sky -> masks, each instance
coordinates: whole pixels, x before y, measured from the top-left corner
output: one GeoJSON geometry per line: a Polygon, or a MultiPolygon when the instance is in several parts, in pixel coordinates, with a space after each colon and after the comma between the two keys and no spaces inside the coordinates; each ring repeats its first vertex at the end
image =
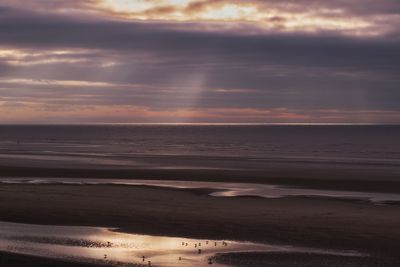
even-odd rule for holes
{"type": "Polygon", "coordinates": [[[0,123],[400,123],[400,0],[395,0],[130,0],[0,0],[0,123]]]}

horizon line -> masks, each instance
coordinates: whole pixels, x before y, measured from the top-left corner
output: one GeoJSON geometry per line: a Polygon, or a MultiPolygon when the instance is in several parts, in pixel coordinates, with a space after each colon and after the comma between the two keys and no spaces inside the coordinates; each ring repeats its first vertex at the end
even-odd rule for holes
{"type": "Polygon", "coordinates": [[[136,122],[131,123],[129,122],[119,122],[115,123],[109,122],[88,122],[56,123],[45,123],[41,122],[35,123],[19,123],[21,122],[13,123],[8,122],[4,123],[0,122],[0,126],[83,126],[88,125],[86,126],[94,125],[92,126],[101,125],[118,125],[147,126],[156,125],[163,126],[161,125],[169,126],[167,125],[174,126],[172,125],[180,126],[178,125],[197,126],[195,125],[202,126],[226,126],[269,126],[280,125],[285,126],[285,125],[289,126],[293,125],[304,126],[310,125],[311,126],[315,125],[326,126],[332,125],[333,126],[338,125],[336,126],[357,125],[364,126],[372,125],[382,125],[382,126],[386,125],[390,126],[391,125],[395,126],[400,125],[400,123],[364,123],[354,122],[332,123],[325,122],[315,123],[316,122],[310,123],[306,122],[302,123],[299,122],[295,123],[210,123],[206,122],[200,123],[175,123],[147,122],[149,123],[143,122],[140,123],[136,122]]]}

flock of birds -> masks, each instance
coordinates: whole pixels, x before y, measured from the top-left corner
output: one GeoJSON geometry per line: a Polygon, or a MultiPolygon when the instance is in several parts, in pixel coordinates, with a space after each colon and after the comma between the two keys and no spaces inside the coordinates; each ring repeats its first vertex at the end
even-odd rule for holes
{"type": "MultiPolygon", "coordinates": [[[[200,242],[194,244],[194,248],[198,249],[197,250],[197,254],[202,254],[203,250],[203,249],[199,247],[202,247],[202,243],[200,242]]],[[[141,256],[143,264],[147,259],[147,264],[148,266],[152,266],[152,262],[145,256],[141,256]]],[[[211,257],[207,259],[209,265],[213,264],[213,260],[211,257]]],[[[182,246],[188,247],[190,245],[186,242],[182,242],[182,246]]],[[[226,241],[222,241],[222,246],[228,246],[228,244],[226,241]]],[[[112,247],[112,243],[108,241],[106,247],[112,247]]],[[[180,255],[178,258],[178,261],[184,260],[183,259],[180,255]]],[[[106,259],[108,258],[107,254],[104,254],[104,259],[106,259]]],[[[209,241],[205,241],[206,245],[209,245],[210,242],[209,241]]],[[[214,242],[214,243],[215,248],[218,244],[218,242],[214,242]]]]}

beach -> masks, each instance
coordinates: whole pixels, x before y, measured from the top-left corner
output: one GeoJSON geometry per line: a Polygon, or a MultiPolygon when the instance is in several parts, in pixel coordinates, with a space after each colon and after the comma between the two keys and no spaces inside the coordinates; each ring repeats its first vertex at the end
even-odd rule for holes
{"type": "MultiPolygon", "coordinates": [[[[365,130],[354,127],[327,128],[339,132],[337,139],[324,139],[319,135],[327,133],[325,128],[310,128],[302,129],[306,134],[302,137],[309,147],[284,147],[285,139],[276,143],[277,150],[271,150],[271,140],[258,136],[258,150],[236,132],[256,136],[254,129],[268,135],[270,128],[212,128],[153,128],[139,127],[139,132],[164,131],[172,136],[159,143],[136,143],[138,127],[122,128],[124,133],[117,142],[114,137],[120,133],[120,127],[87,127],[83,129],[98,135],[94,140],[81,135],[82,126],[61,127],[76,134],[64,135],[60,128],[34,128],[37,136],[23,135],[18,127],[20,143],[13,142],[10,127],[4,132],[0,166],[0,222],[19,223],[25,225],[26,229],[38,227],[103,227],[122,234],[152,236],[158,240],[163,237],[240,242],[251,242],[262,245],[284,247],[283,251],[243,251],[239,253],[229,250],[209,252],[215,266],[311,266],[315,264],[322,266],[396,266],[399,260],[400,224],[400,173],[397,148],[388,145],[393,139],[392,132],[382,144],[369,144],[375,135],[365,137],[360,141],[354,133],[365,130]],[[182,147],[178,145],[186,136],[174,131],[193,132],[198,129],[209,135],[205,137],[198,136],[182,147]],[[217,149],[212,136],[217,129],[231,139],[217,149]],[[351,132],[354,142],[341,145],[351,132]],[[110,140],[101,131],[115,131],[110,140]],[[49,131],[59,138],[49,139],[39,133],[49,135],[49,131]],[[126,140],[130,132],[135,136],[126,140]],[[239,142],[248,142],[244,148],[239,142]]],[[[10,259],[32,257],[39,266],[49,260],[68,265],[73,263],[119,266],[98,258],[94,262],[66,258],[61,255],[48,257],[26,247],[38,248],[56,241],[49,236],[39,243],[28,240],[24,251],[7,249],[2,252],[3,262],[10,259]]],[[[276,139],[294,128],[276,128],[277,135],[270,135],[276,139]]],[[[387,128],[372,128],[381,135],[385,135],[387,128]]],[[[174,259],[173,267],[186,263],[174,259]]],[[[157,266],[157,259],[152,264],[157,266]]]]}
{"type": "Polygon", "coordinates": [[[400,0],[350,0],[346,1],[314,0],[75,0],[0,0],[0,267],[361,267],[400,267],[400,26],[400,0]]]}
{"type": "Polygon", "coordinates": [[[308,197],[265,199],[256,197],[218,198],[207,195],[207,190],[189,190],[140,186],[94,185],[9,185],[1,184],[0,220],[25,223],[52,225],[69,225],[115,227],[118,231],[135,232],[158,235],[239,240],[266,242],[323,248],[348,249],[370,253],[374,255],[397,256],[397,245],[400,240],[400,231],[398,227],[400,220],[399,205],[375,205],[363,201],[308,197]]]}

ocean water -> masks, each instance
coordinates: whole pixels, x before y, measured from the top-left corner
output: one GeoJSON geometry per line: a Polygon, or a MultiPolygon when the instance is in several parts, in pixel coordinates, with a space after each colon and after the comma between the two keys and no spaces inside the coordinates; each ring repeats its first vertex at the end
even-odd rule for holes
{"type": "Polygon", "coordinates": [[[33,165],[60,162],[64,165],[75,164],[104,166],[109,165],[136,168],[261,168],[272,162],[281,163],[307,164],[307,163],[372,165],[396,168],[400,165],[400,125],[394,125],[130,125],[0,125],[0,165],[19,164],[33,165]]]}

